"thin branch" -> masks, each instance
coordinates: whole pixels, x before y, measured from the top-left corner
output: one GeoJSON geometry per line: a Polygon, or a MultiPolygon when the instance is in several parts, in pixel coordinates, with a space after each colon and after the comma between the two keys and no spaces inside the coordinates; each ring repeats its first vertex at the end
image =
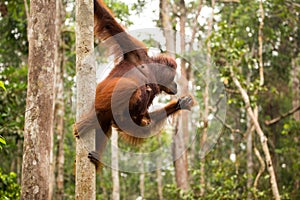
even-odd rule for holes
{"type": "Polygon", "coordinates": [[[256,193],[258,182],[259,179],[263,172],[264,172],[265,168],[265,164],[263,159],[256,147],[254,147],[254,152],[259,161],[260,165],[260,168],[258,173],[255,179],[253,187],[254,191],[254,196],[256,200],[257,198],[256,193]]]}
{"type": "Polygon", "coordinates": [[[250,119],[251,123],[250,121],[251,125],[251,126],[247,128],[247,129],[244,135],[244,138],[248,138],[249,134],[252,134],[254,132],[255,128],[252,121],[250,119]]]}
{"type": "Polygon", "coordinates": [[[29,23],[30,17],[29,8],[28,7],[27,0],[24,0],[25,11],[26,13],[26,17],[29,23]]]}
{"type": "Polygon", "coordinates": [[[231,133],[237,133],[242,134],[244,133],[239,130],[240,129],[235,129],[230,126],[230,125],[225,122],[217,115],[215,115],[215,118],[219,121],[220,121],[223,126],[231,131],[231,133]]]}
{"type": "Polygon", "coordinates": [[[274,124],[278,122],[282,119],[291,115],[300,110],[300,106],[296,107],[292,109],[286,113],[282,114],[279,116],[271,120],[267,120],[266,119],[265,124],[269,126],[270,125],[274,124]]]}
{"type": "Polygon", "coordinates": [[[299,3],[288,0],[289,1],[285,1],[288,3],[292,5],[293,6],[300,8],[300,4],[299,3]]]}
{"type": "Polygon", "coordinates": [[[259,47],[259,66],[260,82],[260,86],[263,86],[264,84],[264,75],[263,58],[263,36],[264,18],[264,10],[262,0],[260,0],[259,8],[260,14],[260,19],[258,35],[259,47]]]}
{"type": "Polygon", "coordinates": [[[171,6],[173,13],[176,17],[180,17],[180,14],[178,14],[179,10],[177,6],[177,4],[173,3],[175,4],[171,4],[171,6]]]}
{"type": "Polygon", "coordinates": [[[27,0],[24,0],[24,4],[25,10],[27,21],[27,40],[29,40],[29,30],[28,32],[30,25],[31,21],[30,16],[30,12],[28,7],[27,0]]]}
{"type": "Polygon", "coordinates": [[[225,87],[225,91],[228,93],[235,94],[240,94],[240,92],[236,90],[228,88],[229,87],[225,87]]]}
{"type": "MultiPolygon", "coordinates": [[[[197,33],[199,28],[199,24],[196,22],[192,28],[192,32],[191,39],[189,45],[189,47],[190,51],[191,51],[193,47],[193,43],[195,39],[196,31],[197,33]]],[[[196,17],[195,15],[195,20],[197,20],[200,15],[202,8],[202,0],[200,0],[199,3],[197,10],[196,17]]]]}

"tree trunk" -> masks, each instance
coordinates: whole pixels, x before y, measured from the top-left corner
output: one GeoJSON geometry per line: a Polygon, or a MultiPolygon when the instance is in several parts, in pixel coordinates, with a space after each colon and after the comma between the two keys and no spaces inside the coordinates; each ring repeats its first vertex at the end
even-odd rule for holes
{"type": "MultiPolygon", "coordinates": [[[[186,148],[185,144],[186,142],[186,137],[188,134],[188,112],[180,112],[177,119],[176,129],[173,146],[174,161],[175,169],[175,178],[178,188],[186,192],[189,188],[188,177],[188,162],[186,148]]],[[[180,44],[181,54],[184,55],[185,51],[186,42],[185,41],[185,33],[186,13],[185,0],[180,0],[180,28],[180,44]]],[[[181,59],[181,76],[183,77],[178,86],[180,87],[181,95],[183,96],[187,94],[188,92],[187,76],[186,63],[184,59],[181,59]]]]}
{"type": "MultiPolygon", "coordinates": [[[[94,5],[92,0],[76,0],[76,64],[77,102],[77,109],[76,119],[79,121],[83,115],[89,112],[92,107],[95,96],[96,74],[93,55],[94,45],[94,34],[93,30],[94,24],[93,5],[94,5]]],[[[75,191],[76,199],[85,200],[87,199],[92,200],[96,198],[96,173],[95,166],[88,158],[88,151],[85,147],[95,147],[95,131],[93,130],[84,134],[89,138],[81,139],[76,139],[76,176],[75,191]]]]}
{"type": "Polygon", "coordinates": [[[22,141],[23,140],[19,139],[17,141],[17,164],[16,169],[17,179],[17,183],[20,184],[21,184],[21,175],[22,171],[21,173],[22,157],[22,141]]]}
{"type": "Polygon", "coordinates": [[[44,1],[40,0],[32,0],[30,4],[30,13],[28,34],[29,48],[29,53],[28,62],[29,66],[28,77],[28,84],[26,108],[25,119],[23,155],[22,176],[22,184],[21,199],[49,199],[50,186],[51,184],[50,163],[53,139],[52,133],[53,125],[54,99],[53,100],[54,88],[55,53],[57,48],[55,22],[56,2],[53,0],[44,1]]]}
{"type": "MultiPolygon", "coordinates": [[[[180,114],[177,119],[175,134],[173,138],[173,156],[174,160],[175,172],[176,182],[179,189],[186,190],[189,188],[188,183],[187,160],[187,156],[185,151],[184,138],[183,123],[182,119],[180,114]]],[[[160,0],[160,17],[162,24],[163,31],[166,41],[166,51],[170,56],[175,57],[175,40],[174,33],[172,27],[172,22],[170,16],[170,4],[168,0],[160,0]]],[[[181,38],[185,38],[184,28],[182,28],[181,31],[181,38]]],[[[182,18],[181,23],[181,27],[184,27],[185,24],[185,18],[182,18]]],[[[183,39],[182,42],[185,46],[185,39],[183,39]]],[[[181,4],[185,2],[182,0],[181,4]]],[[[184,52],[184,47],[183,50],[184,52]]]]}
{"type": "MultiPolygon", "coordinates": [[[[247,115],[247,119],[246,142],[246,146],[247,164],[247,198],[248,200],[253,199],[253,197],[251,189],[253,186],[253,137],[254,127],[250,117],[251,116],[247,115]]],[[[247,84],[249,84],[251,80],[251,76],[252,74],[250,70],[249,73],[247,75],[247,84]]]]}
{"type": "Polygon", "coordinates": [[[111,150],[111,154],[112,160],[111,158],[112,166],[112,179],[113,185],[112,196],[112,200],[119,200],[120,198],[120,188],[119,179],[118,154],[118,134],[116,130],[114,129],[112,130],[111,143],[112,141],[111,150]]]}
{"type": "Polygon", "coordinates": [[[175,57],[175,40],[174,33],[172,25],[172,21],[170,17],[170,5],[168,0],[160,0],[160,22],[161,20],[164,36],[166,40],[166,53],[171,56],[175,57]]]}
{"type": "Polygon", "coordinates": [[[55,183],[56,181],[55,200],[64,200],[64,116],[65,112],[64,99],[64,83],[63,79],[64,73],[64,50],[62,46],[61,30],[65,17],[64,7],[61,0],[57,0],[56,25],[56,29],[59,34],[57,39],[58,43],[59,50],[57,51],[56,62],[57,62],[56,69],[56,90],[55,95],[56,93],[55,106],[55,115],[54,125],[56,138],[56,146],[57,148],[55,166],[56,172],[56,178],[55,183]]]}
{"type": "Polygon", "coordinates": [[[175,178],[177,186],[177,187],[183,191],[187,191],[189,189],[188,178],[188,168],[187,155],[185,149],[184,140],[184,136],[182,124],[182,120],[178,120],[176,126],[175,135],[174,133],[173,142],[173,155],[175,170],[175,178]]]}
{"type": "MultiPolygon", "coordinates": [[[[207,45],[206,69],[205,76],[206,77],[205,82],[205,87],[203,96],[204,106],[204,112],[203,116],[204,126],[202,135],[201,140],[201,151],[202,149],[201,156],[200,177],[200,186],[201,184],[200,192],[200,196],[203,196],[205,193],[205,184],[206,186],[205,179],[205,153],[206,149],[205,148],[204,149],[207,138],[208,123],[209,107],[209,98],[210,70],[212,61],[211,60],[211,45],[210,40],[208,40],[207,45]]],[[[213,0],[211,2],[212,13],[208,19],[208,24],[207,37],[209,38],[212,32],[213,26],[214,13],[215,1],[213,0]]]]}
{"type": "MultiPolygon", "coordinates": [[[[294,58],[292,60],[292,84],[293,100],[292,102],[293,108],[296,108],[300,106],[300,86],[299,82],[300,70],[300,63],[299,65],[300,59],[294,58]]],[[[296,179],[294,185],[294,191],[299,191],[300,180],[298,179],[296,179]]],[[[300,108],[298,111],[293,114],[293,118],[297,121],[299,121],[300,119],[300,108]]],[[[299,141],[300,137],[299,135],[297,136],[295,136],[294,140],[297,141],[299,141]]],[[[299,149],[300,149],[299,145],[298,148],[299,149]]]]}
{"type": "Polygon", "coordinates": [[[253,200],[251,189],[253,185],[253,153],[252,148],[253,150],[252,140],[253,128],[252,130],[253,125],[252,125],[250,117],[248,115],[247,120],[247,140],[246,146],[247,152],[247,191],[248,189],[247,199],[251,200],[252,198],[253,200]]]}
{"type": "Polygon", "coordinates": [[[54,105],[55,103],[54,110],[54,131],[53,133],[56,138],[56,142],[55,147],[52,153],[51,160],[50,164],[51,164],[50,172],[52,181],[51,179],[50,193],[49,195],[52,200],[53,198],[53,194],[55,199],[63,199],[63,191],[61,191],[61,186],[63,189],[63,158],[64,160],[63,153],[63,122],[64,114],[63,81],[63,66],[62,61],[64,52],[61,49],[61,28],[63,23],[62,18],[63,8],[61,0],[56,0],[56,23],[55,21],[56,28],[56,36],[57,48],[55,54],[55,64],[56,62],[55,71],[55,92],[54,105]],[[61,179],[58,183],[58,179],[61,179]],[[57,173],[54,172],[57,170],[57,173]]]}

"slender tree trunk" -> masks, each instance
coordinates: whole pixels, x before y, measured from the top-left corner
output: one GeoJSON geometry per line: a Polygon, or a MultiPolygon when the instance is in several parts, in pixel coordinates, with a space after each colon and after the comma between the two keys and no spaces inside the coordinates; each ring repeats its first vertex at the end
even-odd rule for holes
{"type": "MultiPolygon", "coordinates": [[[[188,183],[187,160],[187,156],[185,151],[184,138],[183,123],[182,119],[179,114],[176,126],[176,130],[173,139],[174,143],[173,144],[173,158],[175,159],[174,163],[175,167],[175,176],[177,185],[179,189],[186,190],[189,188],[188,183]]],[[[175,40],[174,33],[172,29],[172,22],[170,16],[170,2],[167,0],[160,0],[160,18],[162,22],[162,26],[165,38],[166,38],[166,47],[167,53],[171,56],[175,57],[175,40]]],[[[184,28],[182,27],[181,38],[185,38],[184,28]]],[[[183,17],[181,20],[181,27],[185,25],[185,20],[183,17]]],[[[185,2],[182,0],[181,4],[185,2]]],[[[182,40],[182,43],[186,41],[182,40]]]]}
{"type": "Polygon", "coordinates": [[[32,0],[30,4],[30,13],[28,33],[29,49],[29,55],[28,62],[29,66],[28,77],[28,84],[26,108],[25,119],[24,142],[23,151],[22,184],[21,199],[49,199],[50,186],[51,184],[50,163],[53,139],[52,131],[53,125],[54,99],[54,81],[55,53],[57,48],[55,22],[56,4],[55,0],[42,1],[44,0],[32,0]]]}
{"type": "Polygon", "coordinates": [[[16,172],[17,176],[17,183],[20,184],[21,184],[21,175],[22,171],[21,173],[22,159],[22,140],[18,139],[17,142],[17,168],[16,170],[17,174],[16,172]]]}
{"type": "Polygon", "coordinates": [[[254,148],[254,152],[260,164],[260,167],[257,175],[256,176],[255,180],[254,181],[253,187],[254,195],[255,199],[258,199],[256,193],[257,195],[257,187],[259,179],[264,171],[265,169],[265,163],[258,150],[255,146],[254,148]]]}
{"type": "MultiPolygon", "coordinates": [[[[299,79],[300,73],[300,64],[299,66],[300,59],[294,58],[292,60],[292,83],[293,99],[292,103],[294,109],[295,108],[299,107],[300,103],[300,83],[299,79]]],[[[300,110],[299,110],[293,114],[294,119],[297,121],[299,121],[300,119],[300,110]]]]}
{"type": "MultiPolygon", "coordinates": [[[[53,146],[52,149],[53,149],[50,163],[51,167],[50,169],[51,177],[51,182],[49,194],[50,198],[53,199],[53,194],[55,197],[55,199],[62,199],[62,197],[56,196],[56,191],[54,195],[54,190],[61,186],[61,184],[56,184],[56,179],[55,170],[57,170],[57,175],[61,177],[63,183],[63,174],[60,173],[63,172],[63,166],[58,166],[57,158],[61,160],[62,155],[58,155],[64,152],[61,151],[61,145],[63,149],[63,144],[60,143],[62,139],[63,135],[63,127],[64,107],[63,100],[64,102],[63,95],[63,72],[62,65],[63,53],[61,50],[61,38],[62,16],[62,4],[61,0],[56,0],[56,19],[55,23],[56,27],[56,36],[57,48],[55,54],[55,92],[54,105],[55,103],[54,110],[54,130],[53,134],[57,137],[57,144],[55,144],[55,149],[53,146]],[[60,158],[57,157],[60,156],[60,158]]],[[[61,195],[63,195],[63,191],[60,191],[61,195]]]]}
{"type": "MultiPolygon", "coordinates": [[[[246,142],[247,140],[246,145],[247,153],[246,151],[247,159],[247,199],[249,200],[253,199],[253,197],[251,189],[253,186],[253,136],[254,128],[253,124],[249,115],[247,115],[247,126],[246,137],[247,135],[246,142]]],[[[251,80],[251,71],[249,71],[249,73],[247,75],[247,84],[249,84],[251,80]]]]}
{"type": "MultiPolygon", "coordinates": [[[[208,123],[209,107],[209,90],[210,78],[209,80],[210,74],[210,70],[212,61],[211,60],[211,43],[208,39],[207,46],[206,68],[205,77],[206,77],[205,82],[205,87],[203,96],[204,106],[204,112],[203,116],[204,126],[202,135],[201,140],[201,156],[200,177],[200,186],[201,184],[200,192],[200,196],[203,196],[205,193],[205,149],[205,145],[207,138],[208,123]]],[[[211,3],[212,12],[209,18],[208,19],[208,24],[207,37],[210,37],[213,27],[214,12],[215,2],[216,1],[212,0],[211,3]]]]}
{"type": "Polygon", "coordinates": [[[168,55],[175,57],[175,40],[174,33],[172,25],[172,21],[170,17],[170,7],[169,0],[160,0],[160,18],[162,25],[164,36],[166,40],[166,51],[168,55]]]}
{"type": "Polygon", "coordinates": [[[251,107],[250,100],[248,95],[244,88],[243,89],[241,85],[233,71],[232,67],[231,70],[231,76],[235,85],[236,85],[245,103],[245,107],[247,111],[247,112],[251,119],[254,125],[256,132],[260,138],[260,141],[264,152],[267,165],[267,169],[269,173],[270,177],[271,188],[275,199],[278,200],[280,199],[279,191],[278,190],[276,178],[274,168],[273,166],[271,157],[267,142],[267,138],[261,128],[257,118],[251,107]]]}
{"type": "MultiPolygon", "coordinates": [[[[174,161],[175,171],[175,178],[178,188],[186,192],[189,188],[188,177],[188,165],[187,152],[185,148],[186,138],[187,133],[188,135],[188,116],[186,112],[181,112],[178,116],[177,120],[176,129],[173,146],[174,161]]],[[[180,0],[180,28],[180,47],[182,56],[185,52],[185,33],[186,13],[185,2],[184,0],[180,0]]],[[[187,75],[186,67],[186,63],[184,59],[181,59],[181,75],[186,80],[180,81],[179,87],[181,92],[182,91],[181,95],[183,96],[188,93],[188,87],[186,79],[187,75]]]]}
{"type": "MultiPolygon", "coordinates": [[[[300,106],[300,83],[299,79],[300,73],[300,63],[299,65],[300,59],[294,58],[292,60],[292,84],[293,100],[292,102],[293,108],[296,108],[300,106]]],[[[299,191],[300,181],[299,179],[296,179],[294,185],[294,191],[299,191]]],[[[299,121],[300,119],[300,108],[298,111],[293,114],[293,118],[297,121],[299,121]]],[[[298,135],[299,136],[295,136],[294,140],[297,141],[299,141],[300,140],[300,136],[298,135]]],[[[300,150],[300,148],[298,145],[298,149],[300,150]]]]}
{"type": "Polygon", "coordinates": [[[111,158],[112,166],[112,180],[113,184],[112,199],[115,200],[119,200],[120,198],[120,186],[119,179],[118,154],[118,134],[116,130],[114,128],[112,131],[111,142],[112,140],[111,151],[112,156],[111,154],[112,160],[111,158]]]}
{"type": "Polygon", "coordinates": [[[184,136],[182,124],[182,120],[178,120],[176,126],[175,135],[174,133],[173,142],[173,155],[175,170],[175,178],[177,186],[177,187],[183,191],[187,191],[189,189],[188,178],[188,170],[187,155],[185,149],[184,140],[184,136]]]}
{"type": "Polygon", "coordinates": [[[247,150],[247,191],[248,189],[247,199],[251,200],[252,198],[253,200],[251,189],[253,185],[253,157],[252,152],[253,147],[252,142],[252,137],[253,131],[252,126],[253,128],[250,117],[248,115],[247,120],[247,140],[246,146],[247,150]]]}
{"type": "Polygon", "coordinates": [[[56,146],[57,148],[55,166],[56,172],[56,177],[55,184],[56,182],[55,199],[58,200],[64,200],[64,116],[65,112],[64,99],[64,83],[63,79],[64,73],[64,50],[62,44],[61,31],[65,17],[65,13],[63,4],[61,0],[57,0],[56,25],[57,32],[58,32],[57,36],[59,50],[57,51],[56,62],[57,62],[56,69],[56,88],[55,111],[55,117],[54,124],[56,139],[56,146]]]}
{"type": "MultiPolygon", "coordinates": [[[[192,30],[191,36],[189,44],[189,52],[192,52],[194,48],[194,44],[196,36],[196,34],[199,30],[199,26],[200,27],[198,23],[194,23],[192,30]]],[[[196,142],[192,142],[192,144],[189,153],[189,161],[191,164],[195,164],[194,159],[195,161],[195,155],[197,154],[196,149],[196,142]]],[[[202,8],[202,0],[200,0],[197,8],[197,11],[195,16],[195,20],[198,20],[198,18],[200,15],[202,8]]],[[[193,83],[194,81],[194,77],[193,73],[190,72],[189,75],[189,82],[193,83]]],[[[195,59],[193,58],[191,58],[189,65],[189,69],[191,69],[192,65],[191,63],[195,63],[195,59]]],[[[191,89],[191,93],[194,94],[195,94],[195,85],[193,84],[191,89]]],[[[191,127],[195,127],[196,126],[193,121],[195,120],[190,120],[190,125],[191,127]]]]}
{"type": "MultiPolygon", "coordinates": [[[[77,92],[77,109],[76,119],[78,120],[91,109],[95,97],[96,77],[96,73],[93,55],[94,47],[94,34],[93,30],[94,24],[93,5],[93,0],[76,0],[76,68],[77,76],[76,74],[77,92]]],[[[84,134],[89,137],[84,139],[76,139],[76,173],[75,194],[77,200],[92,200],[96,198],[96,173],[95,166],[88,158],[88,151],[85,147],[95,147],[95,131],[93,130],[84,134]]]]}

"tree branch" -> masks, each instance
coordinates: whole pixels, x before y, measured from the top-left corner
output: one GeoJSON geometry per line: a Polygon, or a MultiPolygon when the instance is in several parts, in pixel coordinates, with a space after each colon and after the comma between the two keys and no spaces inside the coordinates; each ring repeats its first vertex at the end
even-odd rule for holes
{"type": "Polygon", "coordinates": [[[30,19],[30,17],[29,19],[30,15],[27,1],[28,0],[24,0],[25,11],[26,13],[26,17],[29,23],[30,19]]]}
{"type": "Polygon", "coordinates": [[[260,164],[260,168],[258,173],[255,179],[253,187],[254,189],[254,195],[255,199],[257,199],[256,194],[257,187],[258,183],[258,181],[260,177],[264,171],[265,169],[265,165],[264,161],[256,147],[254,147],[254,152],[259,161],[260,164]]]}
{"type": "Polygon", "coordinates": [[[279,116],[275,118],[270,120],[266,120],[265,123],[265,124],[269,126],[270,125],[272,125],[278,122],[282,119],[291,115],[300,110],[300,106],[299,106],[297,107],[296,107],[292,109],[286,113],[282,114],[279,116]]]}
{"type": "MultiPolygon", "coordinates": [[[[198,23],[197,21],[192,28],[192,32],[191,39],[189,45],[189,47],[190,51],[191,51],[193,47],[193,43],[195,39],[196,31],[197,33],[199,28],[198,23]]],[[[197,20],[201,12],[202,8],[202,0],[200,0],[197,11],[195,18],[195,20],[197,20]]]]}
{"type": "Polygon", "coordinates": [[[263,36],[264,18],[264,10],[262,0],[260,0],[259,9],[260,13],[260,17],[261,17],[259,21],[260,21],[259,26],[258,36],[259,46],[259,66],[260,82],[260,86],[263,86],[264,84],[264,75],[263,58],[263,36]]]}
{"type": "Polygon", "coordinates": [[[242,133],[239,129],[235,129],[230,126],[230,125],[225,122],[217,115],[215,115],[215,118],[219,121],[220,121],[223,126],[231,131],[231,133],[238,133],[242,134],[242,133]]]}

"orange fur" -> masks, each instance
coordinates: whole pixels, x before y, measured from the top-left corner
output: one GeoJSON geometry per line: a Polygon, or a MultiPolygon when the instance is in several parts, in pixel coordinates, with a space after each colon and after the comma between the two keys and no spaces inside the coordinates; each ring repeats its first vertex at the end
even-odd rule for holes
{"type": "Polygon", "coordinates": [[[116,127],[120,132],[120,138],[134,145],[141,143],[154,132],[158,132],[163,125],[167,117],[182,109],[190,109],[193,104],[192,98],[188,96],[172,101],[162,109],[149,113],[148,109],[156,95],[164,91],[169,94],[175,94],[177,91],[177,87],[174,81],[176,70],[176,63],[174,59],[165,55],[161,55],[154,57],[149,57],[145,45],[141,42],[126,33],[122,26],[118,24],[111,13],[101,0],[94,0],[95,35],[102,41],[112,40],[112,46],[117,46],[124,56],[119,63],[117,63],[108,76],[101,82],[97,85],[94,109],[73,126],[77,137],[90,129],[96,128],[97,133],[96,152],[90,152],[89,157],[97,166],[100,166],[101,154],[105,147],[107,140],[110,136],[112,126],[116,127]],[[129,115],[123,114],[128,111],[129,115]],[[132,121],[135,125],[130,124],[132,121]]]}

